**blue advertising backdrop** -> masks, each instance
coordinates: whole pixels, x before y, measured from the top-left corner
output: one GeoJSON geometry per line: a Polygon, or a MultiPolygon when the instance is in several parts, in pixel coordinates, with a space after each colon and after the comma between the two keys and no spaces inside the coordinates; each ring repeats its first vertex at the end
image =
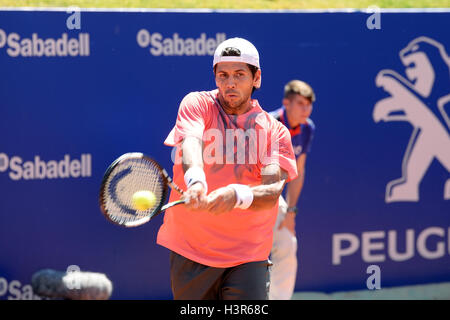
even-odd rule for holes
{"type": "Polygon", "coordinates": [[[126,229],[107,222],[99,210],[98,195],[102,176],[108,165],[121,154],[135,150],[149,154],[171,171],[171,149],[162,144],[174,123],[180,101],[188,92],[215,89],[212,67],[212,54],[217,43],[233,36],[248,38],[259,49],[262,69],[262,88],[254,94],[265,110],[272,111],[281,105],[284,84],[291,79],[304,79],[315,89],[317,97],[312,116],[317,128],[312,148],[308,156],[305,186],[298,204],[299,268],[295,290],[332,291],[366,289],[367,267],[373,264],[380,266],[382,287],[450,281],[450,138],[449,134],[450,68],[450,12],[231,12],[122,11],[2,10],[0,17],[0,299],[36,298],[30,290],[31,275],[43,267],[64,270],[72,264],[84,270],[106,273],[114,285],[113,299],[171,299],[168,250],[154,243],[163,215],[141,227],[126,229]]]}

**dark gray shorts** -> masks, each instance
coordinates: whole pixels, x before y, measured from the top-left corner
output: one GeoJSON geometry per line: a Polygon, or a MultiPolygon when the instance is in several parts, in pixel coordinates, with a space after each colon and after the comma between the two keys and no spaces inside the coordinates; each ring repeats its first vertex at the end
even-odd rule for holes
{"type": "Polygon", "coordinates": [[[267,300],[268,296],[270,280],[270,274],[269,269],[271,265],[269,260],[246,263],[234,267],[226,268],[217,268],[211,267],[197,263],[171,251],[170,256],[170,271],[172,292],[175,300],[267,300]]]}

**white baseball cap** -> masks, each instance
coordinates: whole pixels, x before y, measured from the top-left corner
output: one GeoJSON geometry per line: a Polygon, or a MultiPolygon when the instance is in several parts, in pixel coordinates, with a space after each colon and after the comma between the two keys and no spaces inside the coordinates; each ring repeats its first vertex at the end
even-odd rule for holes
{"type": "Polygon", "coordinates": [[[238,37],[228,39],[219,44],[214,53],[213,67],[220,62],[243,62],[255,66],[260,70],[259,58],[259,54],[257,50],[253,44],[247,40],[238,37]],[[227,48],[232,48],[236,49],[240,52],[240,56],[224,56],[223,51],[227,48]]]}

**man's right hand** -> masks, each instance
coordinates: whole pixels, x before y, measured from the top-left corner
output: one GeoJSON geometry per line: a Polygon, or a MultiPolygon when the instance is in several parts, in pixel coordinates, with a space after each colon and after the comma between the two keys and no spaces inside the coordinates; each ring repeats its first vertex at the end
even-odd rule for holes
{"type": "Polygon", "coordinates": [[[186,199],[185,206],[187,209],[196,211],[199,210],[205,210],[208,204],[208,202],[204,186],[201,182],[197,182],[190,186],[184,193],[182,197],[182,199],[186,199]]]}

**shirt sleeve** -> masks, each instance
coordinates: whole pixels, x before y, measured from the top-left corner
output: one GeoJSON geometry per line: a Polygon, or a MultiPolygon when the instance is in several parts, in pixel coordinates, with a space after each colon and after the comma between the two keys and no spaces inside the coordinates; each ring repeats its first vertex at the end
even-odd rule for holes
{"type": "Polygon", "coordinates": [[[186,136],[202,139],[206,121],[207,113],[207,105],[203,100],[198,93],[191,93],[186,95],[180,104],[177,117],[176,123],[164,142],[165,145],[174,146],[180,143],[186,136]]]}
{"type": "Polygon", "coordinates": [[[271,137],[269,142],[267,145],[267,156],[262,163],[264,167],[269,164],[278,164],[281,168],[287,172],[288,176],[287,182],[288,182],[294,179],[298,176],[296,159],[293,148],[291,140],[291,136],[287,128],[283,125],[277,121],[277,123],[271,131],[270,136],[271,137]]]}

